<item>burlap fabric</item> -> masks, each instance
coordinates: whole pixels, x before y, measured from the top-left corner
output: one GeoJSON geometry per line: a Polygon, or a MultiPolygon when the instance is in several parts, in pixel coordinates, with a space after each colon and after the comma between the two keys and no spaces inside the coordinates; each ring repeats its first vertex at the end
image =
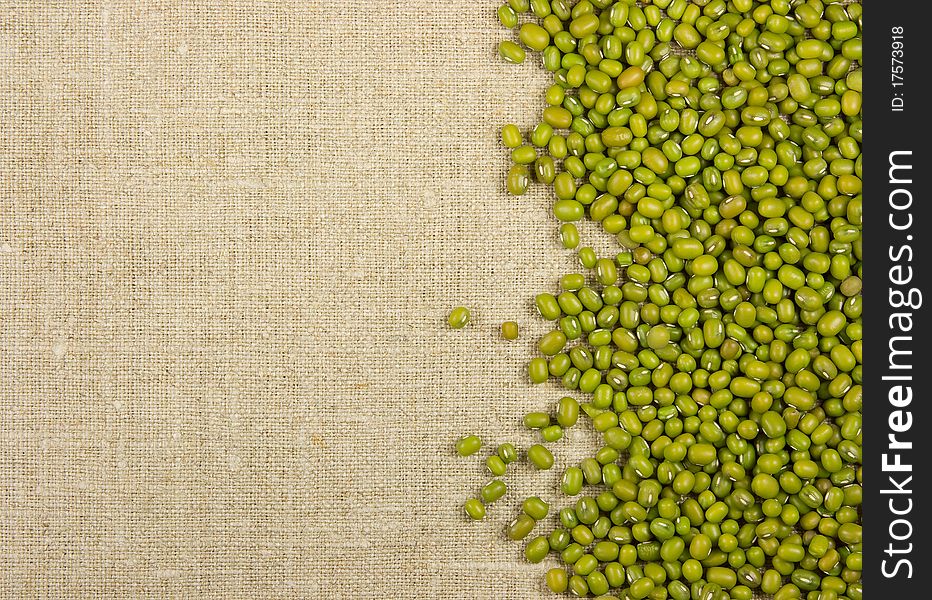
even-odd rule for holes
{"type": "MultiPolygon", "coordinates": [[[[520,599],[541,597],[543,566],[523,563],[520,545],[503,541],[500,529],[527,493],[551,494],[559,475],[518,468],[506,478],[515,491],[480,524],[467,523],[460,504],[484,483],[482,457],[454,458],[451,442],[466,431],[526,446],[532,438],[519,427],[523,411],[550,406],[560,395],[558,388],[528,386],[523,369],[543,324],[533,318],[532,298],[572,267],[572,255],[559,250],[543,189],[516,199],[503,192],[508,159],[496,133],[504,122],[533,125],[549,78],[533,63],[508,67],[496,57],[496,42],[507,34],[495,21],[496,2],[184,2],[0,3],[0,374],[0,598],[199,598],[520,599]],[[446,312],[458,303],[473,307],[474,325],[456,333],[445,326],[446,312]],[[518,342],[499,341],[496,327],[505,319],[517,319],[525,332],[518,342]]],[[[557,445],[560,466],[590,444],[582,431],[557,445]]]]}

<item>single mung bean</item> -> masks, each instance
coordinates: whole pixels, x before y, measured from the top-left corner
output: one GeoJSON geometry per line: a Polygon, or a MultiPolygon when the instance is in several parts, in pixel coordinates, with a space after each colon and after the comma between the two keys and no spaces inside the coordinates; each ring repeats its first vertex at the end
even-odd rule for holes
{"type": "Polygon", "coordinates": [[[482,444],[481,439],[475,435],[470,435],[460,438],[456,443],[456,451],[461,456],[468,456],[480,451],[482,444]]]}
{"type": "Polygon", "coordinates": [[[522,505],[523,511],[534,519],[539,521],[545,518],[549,511],[549,505],[538,497],[534,496],[525,499],[522,505]]]}
{"type": "Polygon", "coordinates": [[[460,329],[466,326],[470,319],[470,311],[465,307],[460,306],[455,308],[450,312],[447,320],[450,327],[456,329],[460,329]]]}
{"type": "Polygon", "coordinates": [[[554,458],[552,454],[545,446],[538,444],[534,444],[528,448],[527,454],[530,462],[539,470],[548,470],[553,466],[554,458]]]}
{"type": "Polygon", "coordinates": [[[482,501],[476,498],[471,498],[464,503],[464,510],[469,517],[474,520],[482,520],[486,514],[486,510],[482,501]]]}
{"type": "Polygon", "coordinates": [[[502,497],[507,491],[507,486],[500,480],[494,479],[481,489],[481,496],[484,503],[488,504],[494,502],[502,497]]]}

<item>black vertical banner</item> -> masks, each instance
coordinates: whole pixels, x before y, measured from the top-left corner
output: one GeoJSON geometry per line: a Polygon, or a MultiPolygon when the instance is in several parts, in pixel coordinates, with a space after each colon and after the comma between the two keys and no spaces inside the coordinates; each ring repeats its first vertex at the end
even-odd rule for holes
{"type": "Polygon", "coordinates": [[[892,0],[864,4],[863,103],[864,141],[862,145],[864,210],[863,254],[864,292],[864,338],[863,525],[863,578],[868,598],[928,598],[928,563],[924,560],[921,540],[928,534],[932,499],[928,489],[932,467],[928,389],[923,386],[932,371],[931,355],[920,350],[929,344],[929,315],[924,310],[932,270],[929,229],[932,220],[923,209],[924,178],[930,174],[927,149],[929,112],[923,82],[931,41],[920,2],[892,0]]]}

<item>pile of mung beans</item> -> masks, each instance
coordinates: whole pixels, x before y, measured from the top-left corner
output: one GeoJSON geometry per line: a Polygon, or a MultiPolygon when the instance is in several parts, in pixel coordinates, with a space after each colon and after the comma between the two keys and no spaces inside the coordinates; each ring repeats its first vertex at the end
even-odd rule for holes
{"type": "MultiPolygon", "coordinates": [[[[508,492],[502,478],[510,464],[523,456],[538,469],[551,469],[555,458],[548,447],[583,417],[602,439],[590,457],[563,470],[557,528],[541,532],[551,506],[539,497],[527,498],[504,532],[509,540],[525,540],[524,555],[529,562],[553,561],[544,581],[552,592],[626,600],[747,600],[767,594],[778,600],[861,600],[862,541],[861,524],[862,349],[861,4],[813,0],[577,0],[509,0],[498,9],[499,21],[518,35],[498,45],[502,59],[518,64],[535,52],[552,78],[539,124],[527,133],[510,124],[501,131],[514,163],[505,181],[509,193],[521,197],[533,181],[552,187],[562,247],[576,252],[580,271],[562,276],[558,290],[536,296],[536,308],[554,328],[538,340],[539,355],[528,362],[530,381],[562,388],[551,412],[530,412],[523,421],[540,439],[522,452],[511,443],[500,444],[485,460],[492,480],[463,506],[469,518],[483,519],[488,505],[508,492]],[[614,257],[581,245],[577,222],[587,219],[618,243],[614,257]]],[[[482,441],[467,435],[455,447],[463,457],[480,451],[482,441]]],[[[502,337],[518,338],[517,323],[503,324],[502,337]]],[[[464,326],[469,314],[459,310],[449,324],[464,326]]]]}

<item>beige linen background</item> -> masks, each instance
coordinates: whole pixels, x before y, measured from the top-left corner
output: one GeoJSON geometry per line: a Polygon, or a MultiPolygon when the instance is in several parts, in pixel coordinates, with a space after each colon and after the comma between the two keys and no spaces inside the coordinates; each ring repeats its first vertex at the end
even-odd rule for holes
{"type": "MultiPolygon", "coordinates": [[[[555,489],[559,469],[539,475],[522,466],[508,476],[513,500],[494,505],[485,523],[466,523],[460,504],[484,482],[480,457],[456,459],[451,442],[467,431],[493,442],[532,440],[519,427],[521,411],[548,406],[561,395],[555,387],[530,388],[523,373],[537,330],[530,299],[571,267],[573,257],[558,250],[543,190],[515,199],[505,194],[501,180],[509,162],[496,134],[504,122],[532,125],[549,78],[533,64],[506,66],[495,55],[501,31],[492,0],[460,2],[185,2],[158,0],[150,2],[0,3],[0,374],[0,598],[538,598],[544,565],[523,564],[518,544],[504,542],[500,530],[526,493],[555,489]],[[446,312],[460,302],[474,308],[475,324],[457,333],[444,326],[446,312]],[[504,319],[518,319],[526,333],[519,342],[500,342],[495,331],[504,319]]],[[[581,432],[558,444],[561,460],[587,447],[581,432]]]]}

